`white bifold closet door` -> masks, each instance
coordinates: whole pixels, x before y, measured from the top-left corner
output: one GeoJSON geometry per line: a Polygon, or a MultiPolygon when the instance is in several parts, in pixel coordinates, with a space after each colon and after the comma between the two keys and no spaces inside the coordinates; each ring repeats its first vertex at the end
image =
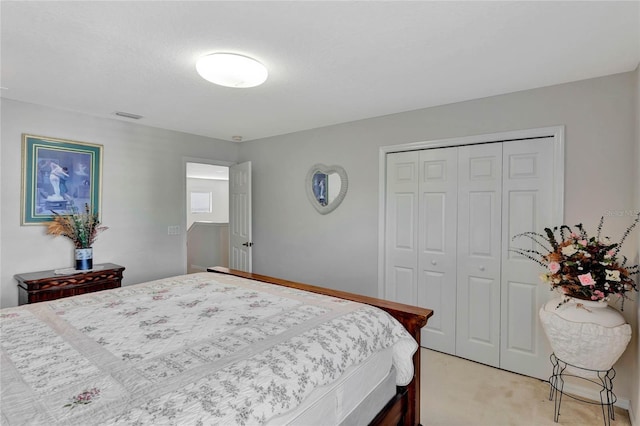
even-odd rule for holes
{"type": "Polygon", "coordinates": [[[539,308],[549,297],[548,288],[539,283],[536,264],[509,251],[513,234],[531,230],[540,231],[551,222],[552,215],[553,143],[552,139],[532,139],[387,154],[385,254],[385,298],[433,309],[434,315],[422,332],[422,346],[527,375],[547,379],[549,374],[548,356],[550,352],[537,318],[539,308]]]}
{"type": "Polygon", "coordinates": [[[419,237],[418,256],[417,305],[422,306],[434,306],[434,311],[440,314],[429,319],[429,328],[422,330],[421,340],[427,339],[431,345],[441,351],[449,353],[455,353],[456,315],[456,288],[455,284],[457,271],[456,251],[457,241],[457,197],[458,165],[456,148],[419,151],[420,179],[418,187],[420,197],[418,231],[419,237]]]}
{"type": "Polygon", "coordinates": [[[393,153],[387,157],[387,187],[385,245],[385,257],[387,265],[392,266],[385,269],[385,298],[401,303],[412,304],[417,304],[417,266],[418,214],[418,156],[416,152],[393,153]]]}
{"type": "Polygon", "coordinates": [[[547,380],[550,374],[550,365],[548,358],[552,351],[540,323],[538,315],[539,310],[552,296],[548,286],[540,281],[539,276],[541,269],[536,263],[510,251],[514,247],[534,249],[533,243],[524,239],[513,240],[513,236],[532,230],[543,233],[545,227],[553,225],[554,145],[551,139],[532,139],[515,142],[503,143],[502,235],[501,296],[500,368],[547,380]]]}
{"type": "Polygon", "coordinates": [[[502,161],[502,142],[493,144],[465,146],[458,148],[459,173],[458,178],[458,209],[457,280],[456,355],[494,366],[499,368],[500,334],[501,235],[502,161]]]}

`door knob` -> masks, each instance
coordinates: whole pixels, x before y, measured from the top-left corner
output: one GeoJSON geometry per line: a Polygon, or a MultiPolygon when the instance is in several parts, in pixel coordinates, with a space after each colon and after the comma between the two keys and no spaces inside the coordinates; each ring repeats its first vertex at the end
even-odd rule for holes
{"type": "Polygon", "coordinates": [[[432,265],[436,265],[438,263],[434,260],[432,260],[431,263],[432,265]]]}
{"type": "Polygon", "coordinates": [[[247,247],[252,247],[253,245],[253,243],[251,242],[246,242],[241,245],[247,247]]]}
{"type": "Polygon", "coordinates": [[[479,269],[480,271],[484,271],[485,269],[485,267],[484,266],[480,266],[479,269]]]}

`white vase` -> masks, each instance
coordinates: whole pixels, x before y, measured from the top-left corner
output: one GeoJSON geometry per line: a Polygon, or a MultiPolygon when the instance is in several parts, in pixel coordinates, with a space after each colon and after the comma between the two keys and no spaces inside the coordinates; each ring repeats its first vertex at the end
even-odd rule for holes
{"type": "Polygon", "coordinates": [[[93,267],[93,255],[92,248],[91,247],[87,248],[75,248],[75,270],[91,270],[93,267]]]}
{"type": "MultiPolygon", "coordinates": [[[[545,332],[557,358],[571,365],[582,369],[607,371],[612,367],[625,350],[631,338],[632,332],[621,313],[604,302],[588,301],[570,298],[568,302],[561,304],[563,298],[555,298],[546,303],[540,310],[539,315],[545,332]]],[[[572,373],[583,376],[592,376],[588,372],[572,371],[572,373]]]]}

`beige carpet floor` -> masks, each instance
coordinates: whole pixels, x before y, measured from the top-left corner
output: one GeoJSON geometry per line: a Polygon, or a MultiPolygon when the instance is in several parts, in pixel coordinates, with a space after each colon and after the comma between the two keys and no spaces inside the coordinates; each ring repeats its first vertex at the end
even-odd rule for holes
{"type": "MultiPolygon", "coordinates": [[[[421,349],[421,422],[423,426],[445,426],[463,425],[484,426],[529,425],[533,426],[558,425],[603,426],[604,422],[601,407],[576,401],[567,397],[562,398],[561,413],[558,423],[554,423],[554,402],[549,400],[549,383],[540,380],[516,374],[426,349],[421,349]]],[[[611,421],[611,426],[627,426],[631,424],[626,410],[615,407],[615,421],[611,421]]]]}

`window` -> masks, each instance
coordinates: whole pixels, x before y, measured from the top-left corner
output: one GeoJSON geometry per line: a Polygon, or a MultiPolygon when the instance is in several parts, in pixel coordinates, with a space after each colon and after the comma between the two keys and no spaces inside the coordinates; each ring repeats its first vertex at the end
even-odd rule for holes
{"type": "Polygon", "coordinates": [[[212,196],[211,192],[196,192],[194,191],[190,193],[190,205],[191,213],[212,213],[212,196]]]}

